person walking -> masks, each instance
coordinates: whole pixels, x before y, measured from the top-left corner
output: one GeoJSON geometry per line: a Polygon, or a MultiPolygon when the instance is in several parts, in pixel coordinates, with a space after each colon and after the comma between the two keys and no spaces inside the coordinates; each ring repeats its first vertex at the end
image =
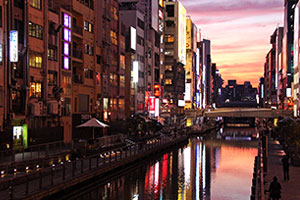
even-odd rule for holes
{"type": "Polygon", "coordinates": [[[278,183],[277,178],[278,177],[274,176],[269,188],[269,199],[274,200],[279,200],[281,197],[281,186],[279,182],[278,183]]]}
{"type": "Polygon", "coordinates": [[[285,155],[283,159],[281,161],[283,166],[284,180],[284,181],[289,180],[289,159],[287,155],[285,155]]]}

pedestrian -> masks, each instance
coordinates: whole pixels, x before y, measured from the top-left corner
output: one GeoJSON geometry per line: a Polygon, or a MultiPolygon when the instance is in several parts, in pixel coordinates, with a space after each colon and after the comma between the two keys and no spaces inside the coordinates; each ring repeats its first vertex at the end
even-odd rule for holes
{"type": "Polygon", "coordinates": [[[281,197],[281,186],[279,182],[278,183],[277,178],[278,177],[274,176],[269,188],[269,199],[272,200],[279,200],[281,197]]]}
{"type": "Polygon", "coordinates": [[[287,155],[285,155],[283,159],[281,161],[283,166],[284,180],[284,181],[289,180],[289,159],[287,155]]]}

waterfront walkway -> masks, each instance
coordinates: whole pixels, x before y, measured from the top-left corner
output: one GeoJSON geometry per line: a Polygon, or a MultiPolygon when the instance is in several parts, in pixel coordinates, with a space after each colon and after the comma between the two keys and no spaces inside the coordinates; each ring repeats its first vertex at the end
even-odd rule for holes
{"type": "Polygon", "coordinates": [[[88,157],[82,159],[58,163],[47,168],[31,171],[27,174],[24,174],[20,176],[16,176],[8,180],[4,178],[0,183],[0,199],[41,199],[49,195],[52,195],[62,190],[96,177],[102,174],[104,174],[114,169],[121,168],[128,164],[135,162],[146,157],[160,152],[167,148],[187,140],[188,136],[181,136],[176,138],[168,137],[163,137],[149,141],[143,144],[138,144],[127,146],[126,148],[122,147],[113,151],[113,153],[109,152],[105,154],[98,154],[88,157]]]}
{"type": "MultiPolygon", "coordinates": [[[[281,160],[285,154],[283,148],[279,143],[279,142],[275,140],[269,139],[269,143],[268,160],[267,164],[268,168],[266,176],[264,180],[266,181],[265,187],[265,191],[269,189],[269,186],[272,181],[273,177],[276,176],[278,177],[278,180],[282,187],[282,200],[299,200],[300,198],[300,167],[295,167],[291,165],[290,166],[290,180],[288,181],[284,181],[283,173],[283,169],[282,165],[281,160]]],[[[265,199],[268,199],[268,192],[266,196],[265,194],[265,199]]]]}

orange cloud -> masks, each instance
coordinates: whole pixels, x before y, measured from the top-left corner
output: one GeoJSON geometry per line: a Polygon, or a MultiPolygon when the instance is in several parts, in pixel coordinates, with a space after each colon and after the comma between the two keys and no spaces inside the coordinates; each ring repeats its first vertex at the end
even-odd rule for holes
{"type": "Polygon", "coordinates": [[[199,1],[189,0],[182,0],[183,4],[186,8],[187,12],[201,30],[203,36],[207,39],[211,40],[212,48],[212,62],[216,63],[225,82],[230,79],[235,79],[240,83],[247,81],[251,81],[252,85],[257,86],[259,77],[263,76],[263,72],[265,57],[270,48],[270,36],[274,31],[283,21],[283,4],[282,0],[231,0],[217,0],[212,3],[210,0],[203,0],[199,1]]]}

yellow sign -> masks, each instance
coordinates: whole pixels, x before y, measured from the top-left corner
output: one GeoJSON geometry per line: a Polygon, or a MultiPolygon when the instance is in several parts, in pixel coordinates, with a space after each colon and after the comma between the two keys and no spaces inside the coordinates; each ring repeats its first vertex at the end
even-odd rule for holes
{"type": "Polygon", "coordinates": [[[159,4],[162,8],[163,6],[163,0],[159,0],[159,4]]]}

